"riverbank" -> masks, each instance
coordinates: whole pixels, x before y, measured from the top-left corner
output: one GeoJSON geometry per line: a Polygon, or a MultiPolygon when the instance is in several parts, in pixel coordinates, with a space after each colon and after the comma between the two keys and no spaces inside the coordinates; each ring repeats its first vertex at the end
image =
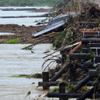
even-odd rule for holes
{"type": "Polygon", "coordinates": [[[36,33],[44,29],[46,26],[37,26],[39,27],[35,26],[30,26],[26,27],[25,25],[21,26],[13,24],[9,24],[7,25],[0,25],[0,32],[5,33],[5,32],[8,33],[15,33],[12,35],[1,35],[0,38],[0,43],[5,43],[5,41],[7,41],[11,39],[19,39],[21,44],[22,43],[23,43],[28,41],[32,39],[32,33],[36,33]]]}

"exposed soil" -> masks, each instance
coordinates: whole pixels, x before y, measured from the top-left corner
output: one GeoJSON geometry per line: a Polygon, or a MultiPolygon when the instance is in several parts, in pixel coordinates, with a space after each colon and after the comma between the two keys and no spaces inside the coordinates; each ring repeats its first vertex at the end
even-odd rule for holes
{"type": "Polygon", "coordinates": [[[4,35],[0,36],[0,43],[4,43],[4,42],[9,40],[12,39],[19,39],[21,44],[22,43],[23,43],[32,39],[32,33],[36,33],[44,29],[46,26],[37,26],[39,27],[31,26],[27,27],[23,25],[24,26],[20,26],[15,24],[9,24],[5,25],[0,25],[0,32],[4,32],[15,33],[15,35],[6,35],[2,36],[4,35]]]}
{"type": "Polygon", "coordinates": [[[35,44],[34,43],[36,44],[39,43],[53,43],[55,39],[58,35],[53,36],[53,35],[48,36],[43,38],[43,36],[41,39],[33,40],[32,35],[32,33],[36,33],[45,29],[46,26],[29,26],[27,27],[23,25],[24,26],[20,26],[15,24],[9,24],[5,25],[0,25],[0,32],[4,32],[8,33],[6,32],[11,33],[15,33],[15,35],[0,35],[0,43],[4,43],[9,40],[12,39],[18,39],[21,41],[18,43],[26,43],[24,44],[29,43],[35,44]]]}

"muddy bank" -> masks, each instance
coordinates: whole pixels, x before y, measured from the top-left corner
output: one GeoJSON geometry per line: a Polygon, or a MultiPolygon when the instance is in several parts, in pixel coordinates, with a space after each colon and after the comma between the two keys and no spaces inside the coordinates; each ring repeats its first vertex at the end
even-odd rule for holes
{"type": "Polygon", "coordinates": [[[29,17],[27,18],[39,17],[47,17],[49,15],[47,14],[43,14],[43,15],[31,16],[0,16],[0,18],[26,18],[29,17]]]}
{"type": "Polygon", "coordinates": [[[46,9],[42,8],[39,9],[35,8],[15,8],[17,9],[11,8],[5,8],[1,10],[4,11],[26,11],[39,12],[49,12],[50,10],[50,8],[46,9]]]}
{"type": "MultiPolygon", "coordinates": [[[[6,25],[0,25],[0,32],[4,32],[8,33],[6,32],[11,33],[16,33],[13,35],[1,35],[0,38],[0,43],[5,43],[5,41],[7,41],[11,39],[18,39],[21,41],[18,43],[33,43],[37,41],[29,41],[33,39],[32,37],[32,33],[36,33],[44,29],[45,29],[46,25],[40,26],[30,26],[26,27],[25,25],[20,26],[15,24],[8,24],[6,25]]],[[[45,39],[42,41],[37,40],[38,44],[39,42],[42,43],[53,43],[53,42],[56,37],[57,36],[49,38],[51,37],[49,35],[49,37],[45,39]]]]}
{"type": "Polygon", "coordinates": [[[4,32],[8,33],[6,32],[12,33],[16,33],[13,35],[0,36],[0,43],[4,43],[6,41],[10,39],[19,39],[21,44],[22,43],[23,43],[32,39],[32,33],[35,33],[40,31],[44,29],[46,26],[37,26],[39,27],[35,26],[31,26],[27,27],[23,25],[21,26],[13,24],[9,24],[5,25],[0,25],[0,32],[4,32]]]}

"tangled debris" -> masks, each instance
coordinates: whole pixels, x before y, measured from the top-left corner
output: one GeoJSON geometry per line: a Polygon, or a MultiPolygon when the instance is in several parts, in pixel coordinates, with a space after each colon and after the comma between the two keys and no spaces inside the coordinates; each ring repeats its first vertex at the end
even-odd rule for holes
{"type": "MultiPolygon", "coordinates": [[[[49,89],[50,86],[59,86],[59,89],[55,89],[58,91],[56,93],[54,90],[54,93],[52,92],[47,93],[47,96],[50,97],[57,97],[61,99],[59,100],[67,100],[70,98],[77,98],[77,100],[83,100],[87,98],[90,98],[95,99],[100,97],[100,90],[99,86],[100,78],[98,70],[99,70],[100,56],[100,49],[99,51],[100,45],[100,38],[99,34],[100,28],[100,7],[97,5],[98,4],[81,2],[81,4],[80,2],[81,8],[76,9],[76,5],[75,5],[73,10],[70,12],[75,11],[73,12],[77,14],[76,15],[75,17],[70,17],[65,25],[65,29],[63,30],[61,35],[57,37],[57,38],[54,43],[54,47],[55,45],[57,50],[45,56],[44,58],[51,56],[53,60],[53,54],[57,52],[58,51],[60,51],[62,58],[61,60],[58,56],[59,66],[63,66],[62,67],[59,71],[55,73],[54,72],[51,74],[55,74],[50,78],[49,75],[49,70],[45,72],[43,72],[43,82],[39,82],[38,84],[39,86],[43,86],[43,89],[49,89]],[[90,86],[93,88],[86,88],[90,86]],[[80,12],[79,16],[77,13],[80,12]],[[62,38],[62,36],[63,32],[64,34],[62,38]],[[77,44],[77,46],[74,45],[77,44]],[[60,81],[57,80],[60,79],[60,81]]],[[[55,14],[60,14],[63,12],[64,14],[63,7],[55,14]]],[[[55,69],[58,65],[58,63],[56,66],[55,64],[55,69]]],[[[73,3],[69,6],[72,7],[73,3]]],[[[50,66],[45,66],[47,67],[45,68],[49,67],[50,70],[50,66]]],[[[52,67],[54,65],[51,65],[51,69],[52,67]]]]}

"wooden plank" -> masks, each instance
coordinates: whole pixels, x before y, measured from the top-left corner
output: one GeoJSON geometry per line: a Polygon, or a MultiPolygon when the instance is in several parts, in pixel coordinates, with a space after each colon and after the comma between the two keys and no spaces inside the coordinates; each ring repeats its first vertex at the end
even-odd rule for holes
{"type": "MultiPolygon", "coordinates": [[[[78,100],[84,100],[90,96],[94,94],[92,93],[96,93],[96,92],[98,89],[99,84],[99,80],[96,81],[98,82],[96,82],[94,87],[88,91],[87,92],[77,99],[78,100]]],[[[95,96],[96,96],[97,95],[95,95],[95,96]]]]}
{"type": "Polygon", "coordinates": [[[91,78],[89,75],[87,76],[81,81],[71,90],[67,93],[71,93],[75,92],[80,88],[86,84],[91,78]]]}
{"type": "Polygon", "coordinates": [[[84,38],[100,38],[100,35],[84,35],[84,38]]]}
{"type": "Polygon", "coordinates": [[[100,38],[82,38],[82,48],[87,48],[88,47],[88,43],[100,43],[100,38]]]}
{"type": "Polygon", "coordinates": [[[100,35],[100,31],[91,31],[87,32],[82,32],[82,34],[87,35],[100,35]]]}
{"type": "Polygon", "coordinates": [[[88,43],[88,47],[100,47],[100,43],[88,43]]]}
{"type": "MultiPolygon", "coordinates": [[[[55,97],[59,98],[61,94],[62,95],[65,95],[67,97],[74,98],[78,98],[84,94],[82,93],[62,93],[64,94],[57,93],[53,93],[49,92],[48,94],[47,92],[47,97],[51,97],[49,98],[55,97]]],[[[95,93],[95,95],[98,99],[100,97],[100,93],[95,93]]],[[[92,95],[87,98],[91,98],[92,100],[93,96],[93,93],[92,95]]],[[[66,99],[65,98],[65,100],[66,100],[66,99]]]]}
{"type": "Polygon", "coordinates": [[[99,73],[99,71],[95,70],[89,70],[89,76],[96,77],[98,77],[99,73]]]}
{"type": "Polygon", "coordinates": [[[58,81],[52,81],[48,82],[38,82],[38,86],[55,86],[61,82],[58,81]]]}
{"type": "Polygon", "coordinates": [[[100,43],[100,39],[98,38],[82,38],[82,43],[100,43]]]}
{"type": "Polygon", "coordinates": [[[89,53],[89,49],[87,48],[82,48],[82,53],[89,53]]]}
{"type": "MultiPolygon", "coordinates": [[[[85,24],[87,23],[87,22],[79,22],[79,24],[82,24],[80,25],[85,24]]],[[[89,25],[90,24],[97,24],[94,22],[88,22],[89,25]]]]}
{"type": "Polygon", "coordinates": [[[60,77],[61,77],[62,74],[66,71],[67,71],[67,70],[70,66],[71,65],[69,61],[65,66],[66,67],[64,67],[55,75],[49,80],[51,81],[55,81],[60,77]]]}
{"type": "Polygon", "coordinates": [[[83,59],[90,59],[91,57],[90,53],[80,53],[82,54],[78,53],[74,53],[70,54],[70,60],[83,59]]]}

